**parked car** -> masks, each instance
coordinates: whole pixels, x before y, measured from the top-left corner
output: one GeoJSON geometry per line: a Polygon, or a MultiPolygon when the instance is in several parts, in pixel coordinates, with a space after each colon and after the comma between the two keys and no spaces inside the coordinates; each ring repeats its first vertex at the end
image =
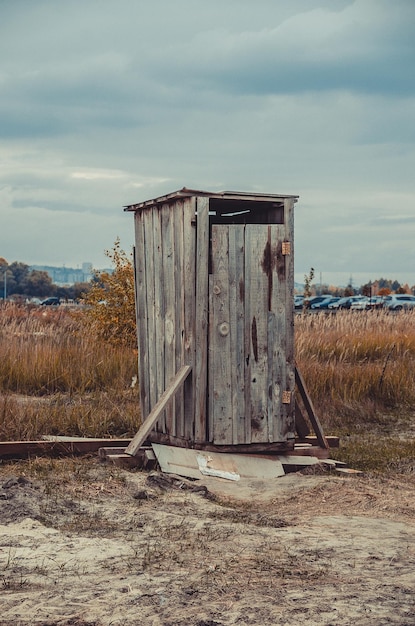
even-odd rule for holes
{"type": "Polygon", "coordinates": [[[392,294],[385,297],[384,305],[387,309],[396,311],[398,310],[415,308],[415,296],[407,294],[392,294]]]}
{"type": "Polygon", "coordinates": [[[313,308],[313,304],[314,305],[326,299],[331,297],[331,294],[321,294],[323,295],[309,297],[305,298],[304,302],[307,309],[308,308],[313,308]]]}
{"type": "Polygon", "coordinates": [[[295,295],[294,298],[294,309],[303,309],[304,297],[303,295],[295,295]]]}
{"type": "Polygon", "coordinates": [[[383,307],[384,305],[385,300],[385,296],[370,296],[367,308],[370,309],[378,309],[383,307]]]}
{"type": "Polygon", "coordinates": [[[369,298],[366,296],[360,296],[356,298],[351,302],[350,306],[350,310],[365,310],[368,308],[369,304],[369,298]]]}
{"type": "Polygon", "coordinates": [[[312,310],[326,310],[329,308],[330,304],[334,304],[336,302],[341,298],[337,297],[330,296],[321,301],[311,305],[312,310]]]}
{"type": "Polygon", "coordinates": [[[40,303],[42,305],[47,305],[45,306],[51,305],[53,306],[61,304],[60,303],[60,299],[56,297],[51,297],[47,298],[40,303]]]}
{"type": "Polygon", "coordinates": [[[341,298],[336,302],[329,306],[330,309],[350,309],[353,302],[365,296],[347,296],[342,298],[341,298]]]}
{"type": "Polygon", "coordinates": [[[26,304],[36,305],[40,305],[42,302],[42,300],[36,297],[31,297],[33,298],[27,298],[26,300],[26,304]]]}

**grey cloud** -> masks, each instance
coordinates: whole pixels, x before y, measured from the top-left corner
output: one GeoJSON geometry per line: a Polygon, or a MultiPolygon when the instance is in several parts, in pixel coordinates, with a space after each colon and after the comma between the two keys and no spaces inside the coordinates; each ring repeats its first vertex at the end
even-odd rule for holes
{"type": "Polygon", "coordinates": [[[210,0],[152,0],[74,0],[58,3],[54,0],[17,0],[0,4],[0,105],[1,161],[2,209],[9,207],[10,227],[0,229],[0,244],[8,247],[8,257],[24,260],[47,262],[38,243],[44,234],[53,238],[55,258],[68,264],[77,254],[94,261],[118,234],[131,241],[133,221],[122,212],[122,206],[186,186],[195,188],[255,190],[301,195],[296,210],[296,266],[356,271],[367,263],[375,267],[400,263],[408,270],[414,231],[410,216],[413,209],[414,132],[413,119],[413,44],[414,2],[379,0],[210,0]],[[15,237],[21,222],[25,222],[25,236],[15,237]]]}
{"type": "Polygon", "coordinates": [[[347,90],[365,93],[414,93],[415,82],[412,70],[414,64],[413,25],[415,5],[399,4],[389,5],[383,1],[372,2],[356,2],[339,14],[316,8],[290,17],[281,23],[273,24],[272,14],[259,29],[236,32],[224,27],[196,32],[189,40],[156,50],[156,63],[151,64],[160,80],[180,80],[194,89],[214,90],[218,88],[237,93],[301,93],[309,91],[347,90]],[[368,7],[376,12],[371,15],[368,7]]]}
{"type": "MultiPolygon", "coordinates": [[[[231,20],[226,26],[220,18],[230,13],[216,2],[208,9],[203,2],[189,11],[190,4],[182,1],[173,9],[171,3],[157,2],[153,13],[142,5],[123,1],[115,12],[112,3],[87,2],[80,18],[81,2],[70,3],[57,13],[55,3],[43,2],[32,6],[29,15],[35,23],[50,18],[50,28],[34,29],[4,69],[2,118],[8,120],[9,136],[16,127],[13,111],[25,116],[25,107],[20,103],[30,101],[34,135],[43,132],[45,112],[54,107],[61,107],[51,118],[49,133],[64,132],[64,128],[87,124],[135,127],[150,117],[153,107],[159,112],[181,107],[216,105],[217,93],[268,95],[347,90],[363,93],[385,93],[389,91],[405,94],[414,93],[412,26],[415,6],[404,2],[389,3],[384,0],[359,0],[353,3],[335,3],[336,11],[330,10],[329,2],[318,2],[310,10],[310,3],[299,2],[300,12],[279,11],[275,3],[258,3],[243,21],[239,13],[234,17],[239,30],[231,20]]],[[[15,15],[11,25],[18,33],[21,24],[15,15]]]]}
{"type": "Polygon", "coordinates": [[[407,225],[411,226],[415,225],[415,215],[396,215],[395,210],[391,215],[387,216],[380,216],[373,219],[369,222],[370,227],[385,229],[390,232],[400,228],[407,225]]]}

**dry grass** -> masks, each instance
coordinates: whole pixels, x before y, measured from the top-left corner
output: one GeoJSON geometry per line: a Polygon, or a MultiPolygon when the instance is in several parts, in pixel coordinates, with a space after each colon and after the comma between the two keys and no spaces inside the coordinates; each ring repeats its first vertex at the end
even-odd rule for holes
{"type": "Polygon", "coordinates": [[[343,445],[337,456],[356,467],[364,470],[409,472],[414,470],[415,402],[415,311],[401,312],[392,314],[385,311],[361,312],[342,311],[332,315],[300,315],[296,317],[296,359],[326,433],[339,435],[343,445]]]}
{"type": "Polygon", "coordinates": [[[14,305],[0,307],[0,440],[35,439],[44,434],[60,434],[89,436],[130,435],[136,432],[139,423],[138,402],[138,387],[131,388],[132,379],[137,373],[137,353],[133,349],[97,340],[94,336],[84,330],[82,323],[82,311],[75,314],[63,309],[40,308],[28,309],[14,305]]]}
{"type": "Polygon", "coordinates": [[[59,392],[74,393],[82,393],[111,388],[122,388],[131,383],[131,378],[136,372],[136,353],[131,349],[124,349],[107,342],[98,341],[93,335],[83,332],[82,321],[82,311],[75,315],[64,309],[33,309],[28,311],[13,305],[0,308],[0,387],[2,391],[23,394],[41,395],[59,392]]]}
{"type": "MultiPolygon", "coordinates": [[[[335,315],[307,314],[295,316],[296,359],[326,433],[341,436],[342,448],[334,455],[354,466],[368,471],[409,472],[414,470],[415,402],[415,311],[392,314],[378,312],[339,312],[335,315]]],[[[92,436],[132,436],[140,423],[138,395],[138,386],[131,388],[132,379],[137,375],[137,353],[129,347],[102,341],[85,331],[82,309],[76,315],[64,309],[28,308],[9,305],[0,308],[0,440],[36,439],[46,434],[92,436]]]]}
{"type": "Polygon", "coordinates": [[[414,373],[415,351],[415,311],[393,314],[382,312],[345,312],[326,316],[314,315],[297,316],[296,321],[296,347],[297,361],[315,397],[325,401],[339,400],[345,403],[361,402],[367,400],[378,402],[380,406],[413,406],[415,399],[414,373]]]}

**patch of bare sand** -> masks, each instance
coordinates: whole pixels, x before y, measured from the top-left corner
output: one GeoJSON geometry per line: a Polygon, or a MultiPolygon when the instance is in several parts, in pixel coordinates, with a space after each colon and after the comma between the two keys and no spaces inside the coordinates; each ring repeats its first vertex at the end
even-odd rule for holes
{"type": "Polygon", "coordinates": [[[194,481],[153,473],[115,471],[92,460],[85,463],[82,478],[74,472],[59,484],[51,479],[28,479],[23,475],[10,476],[10,468],[0,468],[0,538],[0,625],[75,625],[228,626],[235,625],[380,626],[388,624],[412,625],[415,613],[415,488],[412,482],[401,480],[292,474],[272,481],[241,481],[237,483],[214,478],[194,481]]]}

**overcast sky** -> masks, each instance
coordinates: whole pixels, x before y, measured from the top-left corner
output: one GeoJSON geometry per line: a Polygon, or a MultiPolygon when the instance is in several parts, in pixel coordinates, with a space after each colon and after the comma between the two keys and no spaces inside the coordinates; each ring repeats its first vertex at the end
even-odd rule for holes
{"type": "Polygon", "coordinates": [[[90,260],[96,268],[109,266],[104,253],[119,235],[123,249],[130,250],[133,240],[133,216],[121,207],[185,187],[210,191],[230,190],[293,194],[301,196],[295,208],[295,263],[297,280],[313,266],[319,279],[354,276],[356,281],[385,276],[415,283],[415,0],[0,0],[0,255],[9,261],[77,267],[90,260]]]}

